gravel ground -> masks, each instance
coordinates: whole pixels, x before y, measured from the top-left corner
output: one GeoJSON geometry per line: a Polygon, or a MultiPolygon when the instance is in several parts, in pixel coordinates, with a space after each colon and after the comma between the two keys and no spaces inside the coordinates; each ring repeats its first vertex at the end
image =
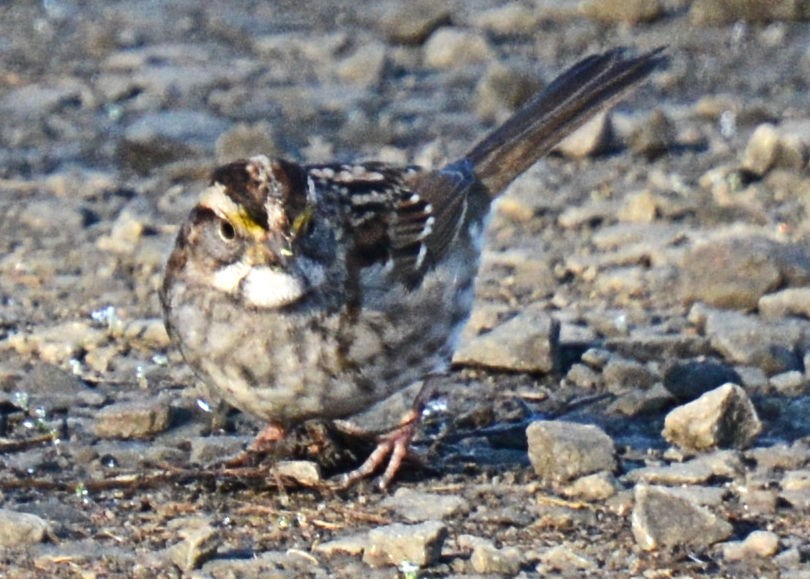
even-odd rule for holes
{"type": "MultiPolygon", "coordinates": [[[[719,576],[810,576],[810,438],[810,263],[808,209],[810,202],[810,5],[804,0],[722,0],[382,2],[85,2],[51,0],[0,5],[0,576],[187,576],[207,577],[524,575],[719,576]],[[378,159],[435,166],[459,154],[535,90],[579,57],[617,45],[668,46],[670,64],[637,92],[516,182],[494,210],[474,314],[450,375],[442,380],[414,446],[415,456],[387,495],[370,482],[336,493],[322,481],[362,457],[363,441],[345,440],[323,424],[308,424],[272,456],[238,465],[221,461],[238,454],[262,426],[209,400],[167,342],[156,293],[175,232],[215,164],[257,152],[304,161],[378,159]]],[[[402,410],[404,397],[357,421],[379,425],[402,410]]]]}

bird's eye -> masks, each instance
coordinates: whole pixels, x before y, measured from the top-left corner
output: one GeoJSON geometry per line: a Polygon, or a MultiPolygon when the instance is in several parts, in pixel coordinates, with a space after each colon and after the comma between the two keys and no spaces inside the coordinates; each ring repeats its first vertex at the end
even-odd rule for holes
{"type": "Polygon", "coordinates": [[[228,242],[233,241],[236,235],[235,229],[232,224],[224,220],[220,222],[218,233],[223,240],[228,242]]]}

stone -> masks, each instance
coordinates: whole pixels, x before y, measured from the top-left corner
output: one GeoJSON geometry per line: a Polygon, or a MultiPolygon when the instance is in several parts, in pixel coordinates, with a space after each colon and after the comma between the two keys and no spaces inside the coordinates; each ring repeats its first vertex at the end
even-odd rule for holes
{"type": "Polygon", "coordinates": [[[327,556],[332,556],[336,554],[344,554],[354,556],[358,556],[362,554],[368,545],[368,533],[359,533],[337,538],[323,543],[318,543],[313,547],[313,551],[324,554],[327,556]]]}
{"type": "Polygon", "coordinates": [[[181,569],[185,571],[191,571],[200,567],[214,556],[221,542],[221,535],[215,528],[208,524],[192,525],[191,527],[178,531],[183,540],[167,548],[164,552],[165,556],[181,569]]]}
{"type": "Polygon", "coordinates": [[[494,574],[502,576],[514,576],[520,569],[522,561],[521,551],[514,547],[497,548],[491,543],[487,541],[483,541],[475,546],[470,557],[470,563],[474,572],[482,574],[494,574]]]}
{"type": "Polygon", "coordinates": [[[622,480],[664,485],[694,485],[707,482],[715,475],[708,464],[695,460],[682,463],[675,463],[664,466],[649,466],[631,470],[622,480]]]}
{"type": "Polygon", "coordinates": [[[49,522],[33,514],[23,513],[7,509],[0,509],[0,548],[8,549],[24,547],[43,542],[50,537],[55,537],[49,522]]]}
{"type": "Polygon", "coordinates": [[[394,6],[396,8],[387,11],[381,22],[381,27],[386,37],[391,41],[397,43],[418,45],[423,43],[436,29],[449,23],[452,9],[452,3],[438,3],[431,0],[417,0],[394,6]]]}
{"type": "Polygon", "coordinates": [[[80,356],[83,352],[93,349],[107,340],[107,336],[105,332],[93,327],[85,321],[68,321],[48,327],[39,327],[29,332],[20,332],[11,335],[0,343],[0,350],[10,348],[20,354],[31,357],[36,356],[44,362],[58,366],[73,358],[80,356]]]}
{"type": "Polygon", "coordinates": [[[607,363],[602,372],[604,382],[607,390],[612,393],[619,393],[631,390],[646,390],[653,386],[660,378],[643,364],[630,360],[614,357],[607,363]]]}
{"type": "Polygon", "coordinates": [[[717,447],[726,448],[745,448],[751,445],[762,430],[762,425],[753,404],[743,389],[736,384],[728,383],[705,394],[696,400],[673,410],[666,416],[663,435],[669,442],[689,450],[704,450],[717,447]]]}
{"type": "Polygon", "coordinates": [[[635,504],[631,518],[631,528],[637,543],[642,549],[650,551],[665,548],[703,548],[727,538],[732,534],[733,528],[731,524],[702,507],[674,493],[666,488],[640,484],[635,486],[635,504]]]}
{"type": "Polygon", "coordinates": [[[289,460],[276,462],[274,469],[281,477],[288,478],[305,487],[315,487],[323,482],[323,478],[318,464],[312,461],[302,460],[289,460]]]}
{"type": "Polygon", "coordinates": [[[713,306],[746,310],[754,308],[762,296],[778,287],[783,281],[782,272],[773,255],[780,251],[777,243],[761,237],[730,237],[699,243],[687,250],[682,259],[679,278],[681,299],[688,303],[700,301],[713,306]]]}
{"type": "Polygon", "coordinates": [[[547,421],[539,420],[530,424],[526,430],[529,458],[535,473],[544,481],[555,483],[564,483],[580,477],[602,471],[614,472],[617,466],[613,440],[598,427],[561,421],[547,421]]]}
{"type": "Polygon", "coordinates": [[[101,438],[142,438],[152,436],[168,429],[170,422],[170,407],[167,402],[156,399],[148,399],[146,400],[130,401],[117,403],[104,407],[96,413],[93,428],[95,435],[101,438]]]}
{"type": "Polygon", "coordinates": [[[623,204],[618,213],[618,217],[621,221],[633,223],[649,223],[655,220],[658,215],[658,203],[655,195],[648,190],[644,190],[626,196],[623,204]]]}
{"type": "Polygon", "coordinates": [[[559,346],[558,342],[560,323],[540,308],[527,308],[514,317],[489,331],[462,342],[456,351],[453,360],[455,364],[496,368],[517,371],[546,373],[555,371],[559,364],[559,346]]]}
{"type": "Polygon", "coordinates": [[[588,157],[594,157],[606,153],[614,144],[614,137],[610,115],[604,112],[595,116],[568,136],[555,146],[554,150],[570,158],[581,159],[588,157]]]}
{"type": "Polygon", "coordinates": [[[245,436],[206,436],[194,437],[189,440],[190,444],[190,450],[188,460],[190,463],[200,465],[208,465],[222,460],[227,457],[234,456],[249,444],[253,439],[253,437],[245,436]]]}
{"type": "Polygon", "coordinates": [[[806,393],[806,378],[803,372],[796,370],[792,370],[771,376],[769,380],[769,384],[778,394],[789,396],[798,396],[806,393]]]}
{"type": "Polygon", "coordinates": [[[463,66],[480,64],[494,60],[494,54],[485,36],[475,31],[452,27],[444,27],[438,29],[432,34],[423,47],[424,61],[426,66],[436,69],[456,69],[463,66]]]}
{"type": "Polygon", "coordinates": [[[631,133],[628,138],[628,145],[631,151],[648,159],[654,159],[666,153],[675,143],[675,127],[673,123],[663,111],[655,110],[644,122],[639,124],[631,133]]]}
{"type": "Polygon", "coordinates": [[[336,66],[336,74],[342,81],[365,87],[372,87],[379,83],[382,77],[386,61],[386,48],[383,43],[374,42],[365,43],[359,47],[350,55],[340,61],[336,66]]]}
{"type": "Polygon", "coordinates": [[[501,35],[520,34],[526,34],[535,32],[541,17],[537,11],[519,2],[509,2],[502,5],[483,10],[473,15],[473,21],[476,27],[501,35]]]}
{"type": "Polygon", "coordinates": [[[672,406],[675,401],[674,396],[666,389],[662,383],[658,382],[646,390],[631,390],[619,395],[616,399],[607,406],[606,411],[612,413],[630,417],[656,413],[665,408],[672,406]]]}
{"type": "Polygon", "coordinates": [[[663,383],[666,388],[678,401],[685,402],[693,400],[707,392],[726,383],[741,383],[741,378],[734,368],[719,361],[708,359],[696,359],[692,360],[677,360],[668,367],[664,373],[663,383]]]}
{"type": "Polygon", "coordinates": [[[807,18],[807,8],[800,2],[793,0],[750,0],[742,2],[737,0],[694,0],[689,10],[689,19],[693,24],[705,26],[715,26],[734,23],[738,21],[757,22],[767,22],[777,20],[801,20],[807,18]]]}
{"type": "Polygon", "coordinates": [[[582,547],[577,547],[567,544],[560,544],[549,548],[540,554],[540,560],[542,564],[542,568],[538,568],[538,573],[542,576],[554,575],[549,571],[560,571],[566,576],[576,576],[586,572],[596,572],[598,568],[598,564],[590,558],[580,553],[582,547]]]}
{"type": "Polygon", "coordinates": [[[406,562],[421,567],[426,567],[435,563],[441,555],[441,551],[448,532],[447,528],[441,521],[426,521],[416,525],[393,524],[372,529],[368,534],[368,543],[363,556],[363,562],[374,567],[378,567],[392,565],[396,566],[406,562]]]}
{"type": "Polygon", "coordinates": [[[459,514],[469,512],[470,508],[468,501],[457,495],[445,495],[418,491],[405,487],[401,487],[391,496],[385,498],[379,505],[385,508],[390,509],[410,522],[420,522],[430,520],[439,520],[459,514]]]}
{"type": "Polygon", "coordinates": [[[798,316],[806,318],[810,318],[810,288],[806,287],[800,288],[788,288],[764,295],[760,297],[757,304],[757,308],[759,312],[763,317],[771,319],[779,318],[789,316],[798,316]]]}
{"type": "Polygon", "coordinates": [[[749,559],[757,557],[772,557],[777,553],[779,546],[779,535],[770,531],[754,530],[742,541],[729,542],[723,545],[723,556],[726,560],[733,561],[737,561],[749,559]]]}
{"type": "Polygon", "coordinates": [[[485,121],[502,121],[519,107],[540,89],[540,81],[527,70],[509,68],[497,62],[492,62],[476,85],[475,106],[477,115],[485,121]]]}
{"type": "Polygon", "coordinates": [[[260,154],[272,157],[278,154],[279,150],[274,138],[274,130],[272,125],[265,120],[250,124],[246,123],[239,123],[225,130],[216,140],[215,147],[217,162],[223,164],[241,158],[248,158],[260,154]]]}
{"type": "Polygon", "coordinates": [[[757,127],[751,136],[745,150],[743,157],[742,167],[760,176],[764,175],[769,170],[776,165],[780,152],[780,136],[775,126],[769,123],[765,123],[757,127]]]}
{"type": "Polygon", "coordinates": [[[803,320],[783,320],[768,322],[756,316],[745,315],[741,313],[701,308],[696,304],[689,313],[690,319],[700,324],[702,319],[704,331],[713,349],[723,355],[726,360],[746,366],[758,367],[768,375],[772,375],[801,368],[801,361],[795,353],[801,346],[810,324],[803,320]]]}
{"type": "Polygon", "coordinates": [[[602,471],[581,477],[561,489],[562,494],[570,498],[592,502],[603,501],[615,495],[622,487],[611,472],[602,471]]]}
{"type": "Polygon", "coordinates": [[[583,0],[580,4],[580,11],[588,17],[597,21],[610,24],[622,23],[635,24],[658,20],[664,12],[661,0],[583,0]]]}

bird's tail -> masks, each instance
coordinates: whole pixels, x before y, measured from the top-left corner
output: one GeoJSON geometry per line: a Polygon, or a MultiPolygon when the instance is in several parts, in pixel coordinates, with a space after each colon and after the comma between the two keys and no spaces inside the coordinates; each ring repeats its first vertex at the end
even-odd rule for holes
{"type": "Polygon", "coordinates": [[[474,173],[493,197],[497,196],[515,179],[565,137],[599,112],[614,104],[643,80],[666,59],[660,48],[638,55],[629,55],[627,48],[617,48],[604,53],[587,57],[571,67],[529,101],[502,125],[493,131],[471,149],[464,159],[472,164],[474,173]]]}

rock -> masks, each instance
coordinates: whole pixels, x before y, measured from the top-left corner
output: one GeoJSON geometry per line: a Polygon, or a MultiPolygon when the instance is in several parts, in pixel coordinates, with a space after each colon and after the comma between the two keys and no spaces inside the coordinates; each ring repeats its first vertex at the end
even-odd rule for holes
{"type": "Polygon", "coordinates": [[[190,463],[200,465],[208,465],[214,462],[218,462],[227,457],[234,456],[253,440],[253,437],[243,436],[200,436],[189,439],[190,445],[190,450],[188,460],[190,463]]]}
{"type": "Polygon", "coordinates": [[[668,151],[676,141],[674,125],[662,111],[656,109],[645,122],[639,124],[631,133],[628,138],[628,145],[631,151],[650,160],[657,158],[668,151]]]}
{"type": "Polygon", "coordinates": [[[768,375],[772,375],[801,368],[801,362],[796,353],[803,343],[809,327],[808,323],[802,320],[782,320],[769,323],[755,316],[749,316],[736,312],[719,311],[700,307],[696,304],[689,313],[690,319],[703,324],[705,333],[714,349],[730,361],[741,365],[758,367],[768,375]]]}
{"type": "Polygon", "coordinates": [[[541,553],[540,558],[543,567],[539,566],[537,570],[540,576],[551,576],[556,575],[551,571],[557,571],[562,572],[563,576],[576,576],[589,571],[596,571],[598,568],[598,564],[588,557],[578,552],[581,548],[566,544],[560,544],[552,547],[541,553]]]}
{"type": "Polygon", "coordinates": [[[631,194],[625,197],[624,204],[620,209],[617,216],[621,221],[633,223],[649,223],[655,220],[658,215],[658,203],[656,197],[648,189],[640,192],[631,194]]]}
{"type": "Polygon", "coordinates": [[[338,78],[345,82],[349,82],[362,87],[372,87],[379,83],[382,77],[386,60],[386,47],[382,42],[363,43],[350,55],[339,62],[336,66],[336,71],[338,78]]]}
{"type": "Polygon", "coordinates": [[[420,522],[430,520],[440,520],[461,513],[467,513],[470,509],[470,504],[463,498],[456,495],[444,495],[417,491],[404,487],[397,489],[394,495],[385,498],[379,505],[385,508],[391,509],[410,522],[420,522]]]}
{"type": "Polygon", "coordinates": [[[48,327],[40,326],[29,333],[21,332],[11,335],[0,343],[0,350],[10,348],[22,355],[32,357],[36,356],[41,360],[50,364],[59,365],[65,363],[72,358],[78,357],[85,351],[93,349],[108,339],[106,333],[96,328],[91,327],[89,323],[82,321],[69,321],[48,327]]]}
{"type": "Polygon", "coordinates": [[[502,5],[481,11],[473,15],[473,21],[476,28],[480,28],[500,35],[521,34],[526,34],[535,32],[541,17],[537,11],[519,2],[509,2],[502,5]]]}
{"type": "Polygon", "coordinates": [[[119,215],[113,223],[109,236],[103,236],[98,239],[96,244],[99,249],[121,255],[131,255],[136,248],[145,229],[145,225],[139,218],[128,211],[124,210],[119,215]]]}
{"type": "Polygon", "coordinates": [[[660,378],[644,365],[637,362],[616,357],[613,357],[604,368],[602,373],[606,388],[610,393],[618,393],[625,392],[629,390],[646,390],[653,386],[660,378]]]}
{"type": "Polygon", "coordinates": [[[806,393],[806,381],[804,373],[797,370],[792,370],[772,376],[769,380],[769,384],[778,394],[789,396],[798,396],[806,393]]]}
{"type": "Polygon", "coordinates": [[[147,319],[142,319],[132,320],[125,323],[122,332],[122,337],[129,342],[130,345],[142,348],[148,350],[158,350],[168,348],[171,343],[162,318],[151,318],[147,319]]]}
{"type": "Polygon", "coordinates": [[[779,549],[779,536],[775,533],[768,531],[757,530],[751,532],[743,541],[726,543],[723,547],[723,555],[726,560],[735,561],[744,560],[757,557],[773,557],[779,549]]]}
{"type": "Polygon", "coordinates": [[[801,288],[788,288],[772,293],[767,294],[760,297],[757,306],[759,313],[764,317],[772,319],[788,316],[800,316],[806,318],[810,318],[810,288],[805,287],[801,288]]]}
{"type": "Polygon", "coordinates": [[[477,32],[454,27],[444,27],[437,30],[432,34],[424,46],[424,60],[427,67],[438,69],[456,69],[464,66],[491,62],[494,58],[494,54],[485,37],[477,32]]]}
{"type": "Polygon", "coordinates": [[[631,390],[622,394],[615,400],[609,404],[606,410],[611,413],[620,414],[629,417],[637,416],[657,412],[672,405],[676,400],[669,391],[660,382],[655,384],[650,388],[646,390],[631,390]]]}
{"type": "MultiPolygon", "coordinates": [[[[198,572],[188,573],[184,576],[214,578],[260,578],[299,577],[310,576],[325,577],[329,575],[326,568],[318,564],[318,560],[305,550],[292,548],[282,551],[268,551],[254,554],[251,558],[241,559],[230,556],[223,558],[216,558],[204,564],[198,572]]],[[[141,574],[141,577],[150,577],[161,574],[153,572],[141,574]]],[[[346,566],[351,570],[351,564],[346,566]]]]}
{"type": "Polygon", "coordinates": [[[745,448],[750,445],[762,430],[762,425],[752,403],[743,389],[738,385],[729,383],[709,392],[692,402],[676,408],[666,416],[663,435],[668,441],[686,449],[701,450],[717,447],[745,448]]]}
{"type": "Polygon", "coordinates": [[[623,23],[636,24],[644,22],[651,22],[659,19],[663,13],[663,8],[660,0],[583,0],[580,4],[580,11],[588,17],[597,21],[610,24],[623,23]]]}
{"type": "Polygon", "coordinates": [[[540,81],[527,70],[511,69],[497,62],[492,62],[476,85],[475,109],[479,117],[487,121],[502,121],[519,107],[540,89],[540,81]]]}
{"type": "Polygon", "coordinates": [[[407,562],[422,567],[430,566],[436,562],[440,556],[442,547],[447,536],[447,528],[441,521],[428,521],[415,525],[395,524],[374,528],[368,532],[368,545],[363,556],[363,561],[369,565],[376,567],[391,565],[395,566],[407,562]]]}
{"type": "Polygon", "coordinates": [[[96,414],[93,426],[94,434],[101,438],[140,438],[152,436],[168,429],[170,422],[170,408],[167,402],[156,399],[141,400],[116,403],[103,408],[96,414]]]}
{"type": "Polygon", "coordinates": [[[631,519],[632,532],[639,546],[645,550],[654,550],[664,548],[688,548],[701,549],[729,537],[733,531],[732,525],[703,508],[665,488],[640,484],[635,487],[635,504],[631,519]]]}
{"type": "Polygon", "coordinates": [[[325,554],[327,556],[332,556],[336,554],[344,554],[354,556],[358,556],[363,553],[368,544],[368,533],[359,533],[342,537],[325,542],[316,544],[313,548],[313,551],[325,554]]]}
{"type": "Polygon", "coordinates": [[[86,386],[78,377],[58,367],[45,363],[34,363],[28,372],[21,377],[15,388],[18,392],[23,392],[27,397],[28,411],[34,408],[41,408],[48,414],[56,412],[71,412],[83,399],[84,395],[90,396],[94,391],[86,386]]]}
{"type": "Polygon", "coordinates": [[[452,7],[451,3],[438,3],[431,0],[417,0],[396,6],[393,10],[388,10],[381,23],[382,30],[387,38],[392,42],[406,44],[421,44],[438,28],[449,23],[452,7]]]}
{"type": "Polygon", "coordinates": [[[25,547],[45,541],[47,538],[55,536],[49,523],[36,515],[18,512],[7,509],[0,509],[0,548],[7,549],[25,547]]]}
{"type": "Polygon", "coordinates": [[[146,174],[157,166],[198,156],[200,152],[211,153],[217,139],[228,127],[228,121],[203,112],[191,110],[172,110],[151,113],[139,117],[125,130],[124,139],[120,142],[118,154],[120,161],[135,171],[146,174]]]}
{"type": "Polygon", "coordinates": [[[470,559],[470,563],[474,572],[482,574],[494,574],[504,576],[514,576],[520,569],[522,561],[521,551],[514,547],[497,548],[489,541],[482,540],[473,549],[470,559]]]}
{"type": "Polygon", "coordinates": [[[221,534],[209,524],[196,524],[188,528],[179,530],[181,541],[167,548],[164,552],[165,556],[181,569],[188,572],[199,568],[214,556],[221,542],[221,534]]]}
{"type": "Polygon", "coordinates": [[[559,322],[539,308],[526,308],[513,318],[489,331],[460,344],[453,358],[454,364],[490,367],[516,371],[549,373],[556,370],[559,363],[559,322]]]}
{"type": "Polygon", "coordinates": [[[762,296],[778,287],[783,279],[779,265],[773,257],[779,250],[777,243],[761,237],[730,237],[700,243],[687,250],[680,266],[680,296],[686,302],[700,301],[720,308],[753,309],[762,296]]]}
{"type": "Polygon", "coordinates": [[[774,490],[754,488],[750,486],[739,487],[738,493],[741,501],[747,512],[754,516],[765,516],[774,514],[777,510],[778,498],[778,494],[774,490]]]}
{"type": "Polygon", "coordinates": [[[591,389],[595,389],[601,382],[599,374],[588,366],[584,364],[577,363],[572,365],[565,377],[565,381],[581,388],[591,389]]]}
{"type": "Polygon", "coordinates": [[[728,382],[741,384],[741,379],[738,373],[730,366],[715,360],[699,360],[679,360],[670,365],[664,373],[663,383],[666,388],[678,401],[687,402],[695,399],[707,392],[728,382]]]}
{"type": "Polygon", "coordinates": [[[277,462],[274,466],[274,470],[282,477],[291,479],[302,486],[311,487],[317,486],[323,482],[323,478],[318,464],[314,462],[305,460],[287,460],[277,462]]]}
{"type": "Polygon", "coordinates": [[[561,492],[567,497],[592,502],[603,501],[615,495],[622,487],[611,472],[602,471],[593,474],[584,476],[575,480],[570,484],[562,488],[561,492]]]}
{"type": "Polygon", "coordinates": [[[767,123],[758,126],[750,138],[745,150],[742,165],[746,169],[758,175],[762,176],[775,165],[779,156],[780,143],[779,140],[779,135],[774,125],[767,123]]]}
{"type": "Polygon", "coordinates": [[[806,490],[810,489],[810,470],[804,469],[800,470],[787,471],[782,478],[781,483],[782,489],[787,491],[806,490]]]}
{"type": "Polygon", "coordinates": [[[529,458],[535,472],[542,480],[553,483],[564,482],[600,471],[614,472],[617,466],[613,440],[598,427],[560,421],[540,421],[531,423],[526,430],[529,458]]]}
{"type": "Polygon", "coordinates": [[[274,139],[274,130],[272,125],[266,121],[260,121],[252,124],[238,123],[225,131],[216,139],[215,148],[217,162],[223,164],[241,158],[248,158],[260,154],[272,157],[278,154],[279,150],[274,139]]]}
{"type": "Polygon", "coordinates": [[[689,12],[689,19],[693,24],[705,26],[714,26],[733,23],[738,21],[759,22],[767,22],[777,20],[801,20],[807,18],[807,8],[800,2],[793,0],[750,0],[746,1],[732,0],[695,0],[691,5],[689,12]]]}
{"type": "Polygon", "coordinates": [[[605,112],[598,114],[565,138],[553,149],[570,158],[579,159],[596,156],[606,153],[614,144],[614,139],[610,114],[605,112]]]}
{"type": "Polygon", "coordinates": [[[714,473],[709,465],[704,462],[694,460],[683,463],[676,463],[664,466],[648,466],[632,470],[622,479],[627,481],[666,485],[695,485],[707,482],[713,477],[714,473]]]}

